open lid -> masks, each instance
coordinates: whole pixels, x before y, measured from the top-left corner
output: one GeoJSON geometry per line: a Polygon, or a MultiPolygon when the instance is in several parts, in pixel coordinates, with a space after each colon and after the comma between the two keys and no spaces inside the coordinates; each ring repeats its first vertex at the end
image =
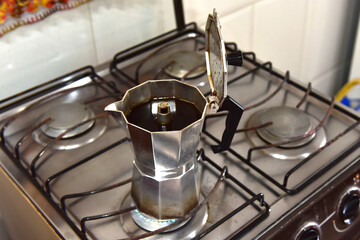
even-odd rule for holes
{"type": "Polygon", "coordinates": [[[215,99],[218,105],[221,105],[223,100],[227,95],[227,70],[226,53],[224,41],[221,35],[220,28],[221,28],[218,16],[216,11],[214,8],[213,15],[209,14],[206,25],[205,30],[205,54],[207,69],[207,73],[211,89],[212,95],[215,99]]]}

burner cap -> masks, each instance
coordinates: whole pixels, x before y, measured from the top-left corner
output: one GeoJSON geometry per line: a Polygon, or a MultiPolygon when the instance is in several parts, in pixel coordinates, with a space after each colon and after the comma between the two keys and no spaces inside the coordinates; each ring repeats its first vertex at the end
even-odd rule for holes
{"type": "MultiPolygon", "coordinates": [[[[145,238],[150,240],[154,239],[159,240],[170,240],[185,239],[183,240],[194,239],[195,233],[199,233],[204,226],[207,222],[208,216],[208,209],[207,204],[201,208],[199,210],[190,220],[180,224],[169,230],[160,234],[155,235],[145,238]]],[[[120,219],[123,230],[127,233],[130,238],[149,231],[153,231],[163,227],[167,226],[177,220],[175,219],[163,220],[159,220],[151,217],[145,216],[142,212],[141,214],[138,210],[134,210],[120,215],[120,219]]],[[[121,205],[121,209],[124,209],[134,205],[130,192],[123,201],[121,205]]],[[[204,196],[200,195],[200,201],[204,201],[204,196]]]]}
{"type": "Polygon", "coordinates": [[[200,76],[206,72],[206,64],[205,57],[194,51],[180,51],[178,52],[173,53],[168,57],[168,61],[174,63],[166,68],[165,67],[165,72],[170,76],[175,78],[180,79],[186,76],[186,79],[191,78],[195,78],[200,76]]]}
{"type": "MultiPolygon", "coordinates": [[[[42,125],[41,129],[48,137],[55,138],[61,134],[68,129],[79,123],[87,120],[94,117],[94,113],[89,109],[85,106],[79,103],[67,103],[54,107],[44,114],[43,119],[44,120],[50,117],[52,120],[46,124],[42,125]]],[[[79,135],[83,133],[92,127],[94,123],[94,120],[86,123],[69,132],[63,136],[63,139],[73,137],[79,135]]]]}
{"type": "MultiPolygon", "coordinates": [[[[273,124],[263,128],[259,128],[255,131],[247,131],[246,135],[250,142],[255,146],[260,146],[264,145],[264,141],[271,143],[278,143],[284,141],[292,140],[307,133],[316,127],[320,122],[314,117],[300,110],[283,106],[281,107],[274,107],[260,110],[249,117],[246,126],[248,128],[260,125],[269,122],[273,122],[273,124]]],[[[303,159],[309,156],[310,154],[326,144],[326,135],[325,130],[322,126],[317,132],[306,138],[296,142],[278,147],[273,147],[262,149],[263,152],[274,158],[284,160],[296,160],[303,159]]]]}
{"type": "MultiPolygon", "coordinates": [[[[284,106],[268,108],[264,110],[257,115],[257,120],[259,125],[269,122],[273,123],[269,126],[257,129],[257,133],[263,140],[272,144],[285,141],[289,141],[308,133],[314,128],[317,127],[311,119],[309,115],[302,111],[294,108],[284,106]]],[[[304,139],[285,145],[281,145],[281,147],[288,148],[299,147],[304,145],[311,141],[315,137],[315,133],[304,139]]]]}

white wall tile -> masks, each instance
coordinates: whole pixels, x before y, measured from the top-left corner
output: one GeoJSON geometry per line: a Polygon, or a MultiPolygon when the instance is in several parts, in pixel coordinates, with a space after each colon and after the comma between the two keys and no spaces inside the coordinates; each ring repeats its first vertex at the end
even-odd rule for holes
{"type": "Polygon", "coordinates": [[[305,25],[306,1],[290,0],[264,0],[255,4],[253,40],[253,49],[259,58],[265,61],[269,60],[272,61],[275,67],[283,71],[290,70],[292,76],[296,78],[299,76],[304,31],[305,25]]]}
{"type": "Polygon", "coordinates": [[[222,28],[221,27],[223,37],[226,42],[237,42],[238,48],[244,51],[248,51],[252,49],[252,33],[253,25],[252,21],[253,17],[253,7],[251,4],[249,7],[243,8],[235,12],[228,15],[225,15],[220,19],[222,28]]]}
{"type": "Polygon", "coordinates": [[[216,8],[219,15],[222,19],[226,15],[236,12],[240,9],[250,5],[258,0],[224,0],[220,1],[216,0],[195,0],[197,1],[189,0],[183,0],[185,14],[185,18],[187,23],[192,22],[196,22],[200,25],[204,25],[206,22],[208,14],[213,12],[213,9],[216,8]]]}
{"type": "Polygon", "coordinates": [[[98,59],[100,63],[108,61],[118,52],[136,44],[149,39],[167,31],[175,28],[175,20],[172,1],[158,0],[147,1],[137,0],[120,1],[116,0],[104,0],[102,1],[94,1],[90,2],[91,15],[92,19],[93,29],[98,59]]]}
{"type": "Polygon", "coordinates": [[[335,67],[312,80],[312,87],[330,97],[335,96],[337,92],[341,87],[342,83],[342,76],[344,75],[344,71],[349,68],[348,67],[350,63],[348,62],[335,67]]]}
{"type": "Polygon", "coordinates": [[[343,26],[348,26],[349,14],[351,10],[353,0],[344,1],[334,0],[319,0],[315,1],[308,1],[308,9],[306,21],[306,31],[304,41],[304,47],[301,70],[300,74],[300,78],[308,81],[315,80],[319,76],[327,72],[345,61],[350,56],[345,54],[347,41],[344,39],[348,33],[349,29],[343,26]]]}
{"type": "Polygon", "coordinates": [[[0,99],[7,97],[54,78],[80,67],[90,64],[96,65],[97,64],[91,31],[90,17],[87,5],[83,5],[74,9],[58,12],[35,24],[23,26],[7,34],[0,38],[0,50],[1,54],[0,63],[0,99]]]}

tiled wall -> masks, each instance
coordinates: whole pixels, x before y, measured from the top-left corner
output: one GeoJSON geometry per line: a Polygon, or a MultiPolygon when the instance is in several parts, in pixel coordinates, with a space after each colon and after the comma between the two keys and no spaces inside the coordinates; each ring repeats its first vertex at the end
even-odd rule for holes
{"type": "MultiPolygon", "coordinates": [[[[294,77],[305,82],[312,81],[314,87],[331,96],[342,83],[340,78],[349,67],[351,53],[347,47],[352,35],[352,23],[360,2],[356,0],[225,0],[221,1],[211,0],[183,0],[185,12],[186,22],[196,21],[202,28],[208,15],[215,6],[221,17],[223,34],[226,41],[236,41],[242,50],[257,52],[258,57],[263,60],[271,60],[276,68],[284,71],[289,69],[294,77]]],[[[95,66],[109,60],[116,52],[169,30],[175,27],[172,0],[94,0],[89,3],[74,9],[53,14],[41,22],[16,29],[0,38],[0,99],[4,98],[78,68],[90,64],[95,66]]]]}
{"type": "Polygon", "coordinates": [[[137,0],[95,0],[77,8],[56,13],[37,23],[18,28],[0,38],[0,100],[4,98],[69,72],[86,65],[97,65],[111,59],[114,54],[133,45],[175,28],[175,20],[173,16],[173,10],[172,1],[164,0],[153,0],[149,1],[137,0]]]}
{"type": "Polygon", "coordinates": [[[227,0],[222,1],[210,0],[199,0],[201,1],[184,0],[186,18],[187,22],[196,21],[200,26],[204,25],[206,20],[205,16],[215,7],[221,17],[222,31],[225,41],[232,41],[237,42],[240,48],[245,51],[254,51],[260,59],[272,61],[274,66],[282,71],[289,70],[292,76],[306,83],[311,80],[313,87],[329,95],[333,95],[345,81],[344,77],[349,67],[352,53],[351,45],[354,35],[354,26],[356,22],[360,1],[356,0],[239,0],[235,1],[227,0]]]}

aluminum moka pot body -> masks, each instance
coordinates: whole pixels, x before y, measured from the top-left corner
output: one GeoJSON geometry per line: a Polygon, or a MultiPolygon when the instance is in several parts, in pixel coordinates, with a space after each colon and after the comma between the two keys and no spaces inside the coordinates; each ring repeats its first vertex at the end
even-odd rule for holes
{"type": "MultiPolygon", "coordinates": [[[[134,154],[131,194],[136,206],[139,211],[158,219],[171,219],[183,217],[198,204],[200,196],[200,175],[196,158],[196,153],[204,120],[208,107],[208,101],[197,87],[175,80],[158,80],[154,81],[148,81],[133,88],[127,91],[121,101],[115,102],[107,106],[105,110],[110,112],[117,121],[126,131],[127,135],[131,141],[134,154]],[[179,99],[194,104],[201,114],[200,117],[183,128],[178,130],[170,130],[150,131],[129,121],[128,116],[134,107],[153,99],[157,99],[160,101],[154,101],[149,111],[156,109],[167,108],[168,114],[176,114],[176,107],[172,100],[179,99]]],[[[165,126],[168,120],[165,115],[158,114],[157,117],[165,126]]]]}

